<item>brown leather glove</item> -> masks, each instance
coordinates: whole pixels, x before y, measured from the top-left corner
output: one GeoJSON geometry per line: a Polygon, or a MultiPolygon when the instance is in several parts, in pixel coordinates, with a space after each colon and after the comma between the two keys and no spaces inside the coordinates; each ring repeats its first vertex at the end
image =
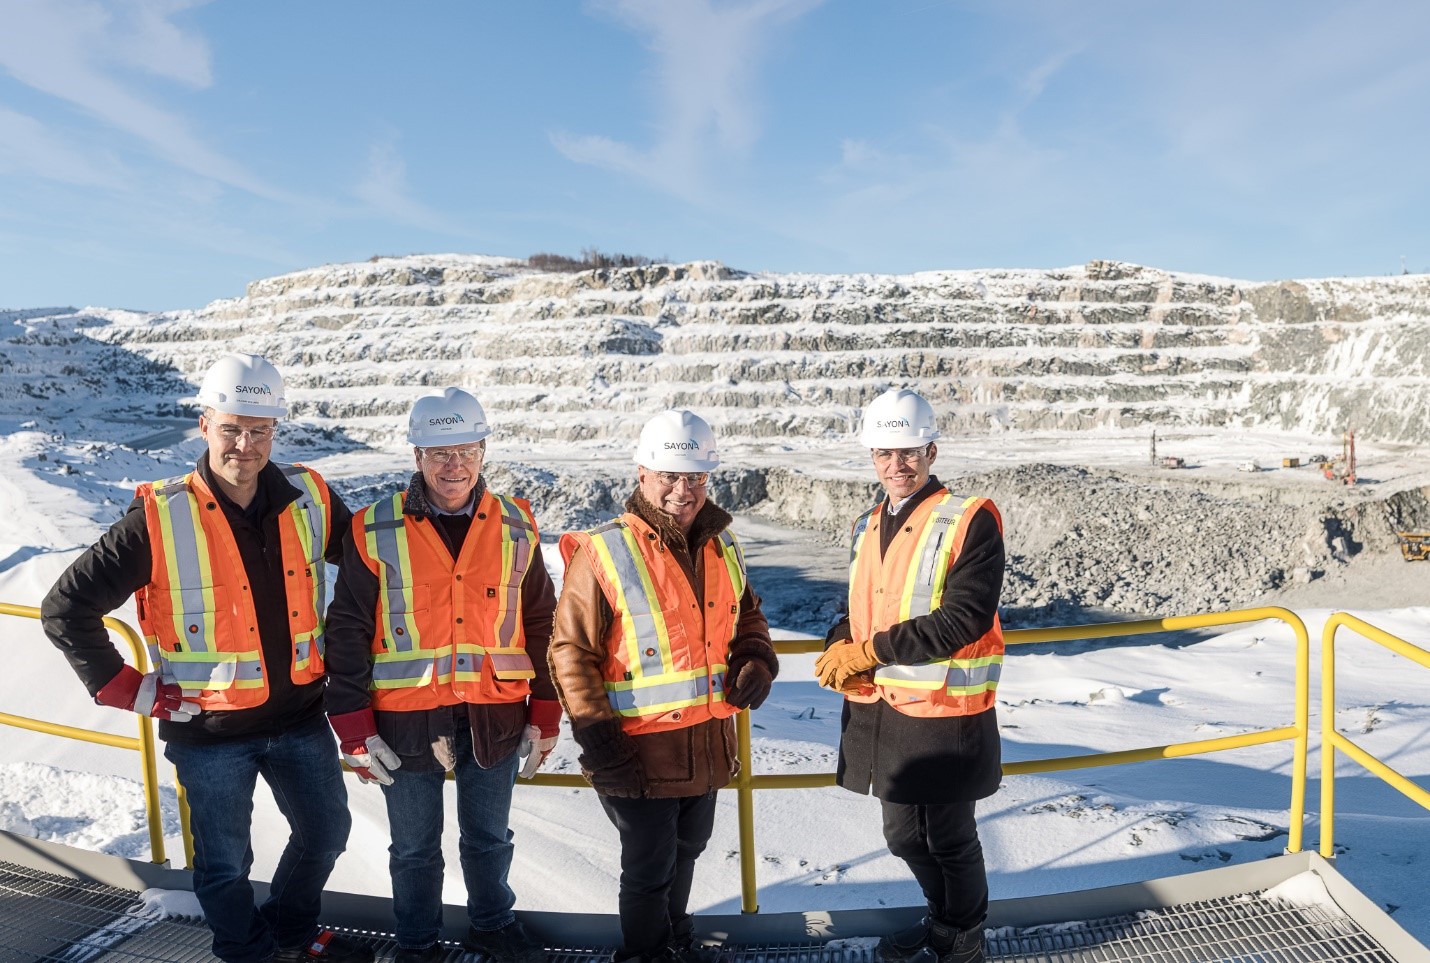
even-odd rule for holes
{"type": "Polygon", "coordinates": [[[815,666],[816,677],[821,686],[840,691],[851,677],[877,666],[880,662],[874,653],[872,639],[861,642],[845,642],[832,645],[817,659],[815,666]]]}
{"type": "Polygon", "coordinates": [[[726,702],[739,709],[758,709],[770,693],[773,679],[769,668],[763,659],[751,656],[731,656],[726,676],[726,702]]]}
{"type": "Polygon", "coordinates": [[[638,750],[633,739],[624,732],[619,719],[610,719],[573,730],[573,737],[583,750],[579,760],[587,779],[599,794],[618,797],[639,798],[645,794],[647,783],[638,750]]]}

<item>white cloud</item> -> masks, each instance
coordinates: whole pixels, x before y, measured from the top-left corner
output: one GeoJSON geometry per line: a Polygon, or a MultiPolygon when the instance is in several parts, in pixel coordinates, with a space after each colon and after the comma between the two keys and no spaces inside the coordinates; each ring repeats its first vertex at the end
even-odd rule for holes
{"type": "Polygon", "coordinates": [[[139,139],[162,161],[222,183],[269,199],[284,200],[288,198],[204,143],[181,117],[147,100],[125,82],[124,72],[137,70],[200,89],[211,83],[208,46],[202,38],[185,32],[171,20],[173,15],[198,4],[190,0],[133,0],[123,3],[102,3],[95,0],[0,0],[0,66],[20,83],[72,105],[102,123],[139,139]]]}
{"type": "Polygon", "coordinates": [[[629,174],[686,199],[697,200],[709,190],[709,181],[722,163],[746,155],[758,138],[760,128],[755,80],[764,45],[773,27],[796,18],[819,6],[824,0],[756,0],[738,5],[717,5],[710,0],[602,0],[592,6],[648,37],[647,45],[656,58],[658,135],[654,144],[644,149],[603,136],[553,132],[552,142],[567,159],[629,174]]]}
{"type": "Polygon", "coordinates": [[[410,226],[457,235],[470,233],[461,227],[450,222],[448,218],[415,198],[408,182],[406,164],[397,146],[397,136],[395,131],[370,147],[366,170],[355,189],[356,195],[374,211],[410,226]]]}
{"type": "Polygon", "coordinates": [[[108,156],[99,164],[89,153],[53,134],[39,121],[29,116],[0,106],[0,172],[9,174],[32,175],[71,185],[113,188],[119,185],[121,179],[115,175],[120,166],[117,159],[108,156]]]}

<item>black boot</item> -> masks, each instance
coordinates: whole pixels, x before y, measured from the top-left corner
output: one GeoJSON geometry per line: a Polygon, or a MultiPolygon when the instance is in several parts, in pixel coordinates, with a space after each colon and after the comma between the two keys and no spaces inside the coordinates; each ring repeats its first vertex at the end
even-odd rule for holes
{"type": "Polygon", "coordinates": [[[929,931],[932,909],[913,925],[889,935],[880,938],[875,951],[875,956],[878,963],[908,963],[929,943],[929,931]]]}
{"type": "Polygon", "coordinates": [[[937,958],[938,963],[985,963],[984,933],[981,925],[967,930],[960,930],[936,920],[931,920],[929,927],[929,946],[937,958]]]}

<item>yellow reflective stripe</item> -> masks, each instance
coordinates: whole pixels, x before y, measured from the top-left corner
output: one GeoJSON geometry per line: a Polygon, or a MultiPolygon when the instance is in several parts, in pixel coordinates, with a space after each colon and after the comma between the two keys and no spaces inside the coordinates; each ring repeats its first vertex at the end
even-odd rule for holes
{"type": "MultiPolygon", "coordinates": [[[[916,546],[911,556],[900,598],[899,613],[899,621],[906,621],[915,614],[922,615],[928,612],[913,612],[913,604],[920,565],[929,539],[938,526],[926,523],[918,534],[916,546]]],[[[947,500],[947,494],[939,499],[935,506],[947,500]]]]}
{"type": "Polygon", "coordinates": [[[380,585],[380,611],[384,638],[387,644],[398,651],[407,651],[420,648],[420,630],[409,616],[413,609],[413,574],[406,526],[402,510],[403,502],[402,495],[398,494],[389,499],[374,504],[363,512],[363,525],[368,557],[377,560],[380,585]]]}
{"type": "Polygon", "coordinates": [[[212,568],[207,538],[203,530],[198,501],[190,489],[191,474],[154,487],[154,495],[163,548],[175,638],[187,648],[202,651],[213,650],[216,633],[216,602],[214,598],[212,568]],[[190,624],[197,625],[199,632],[189,632],[190,624]]]}
{"type": "Polygon", "coordinates": [[[725,564],[730,581],[734,589],[734,595],[737,605],[742,598],[747,582],[747,578],[742,551],[733,533],[726,531],[719,534],[719,541],[722,557],[725,564]]]}
{"type": "Polygon", "coordinates": [[[712,672],[708,678],[704,668],[679,671],[642,679],[605,683],[608,700],[617,715],[629,717],[652,715],[709,702],[723,701],[724,666],[718,673],[712,672]],[[710,690],[712,680],[717,688],[712,699],[710,690]]]}
{"type": "Polygon", "coordinates": [[[297,477],[306,493],[310,508],[305,511],[300,508],[302,498],[288,505],[302,549],[303,556],[309,563],[313,593],[313,611],[318,614],[318,625],[312,632],[302,633],[295,637],[295,643],[300,644],[321,637],[323,607],[326,594],[326,571],[324,557],[326,551],[328,519],[321,493],[313,473],[303,468],[286,468],[285,473],[291,481],[297,477]]]}
{"type": "Polygon", "coordinates": [[[259,653],[255,652],[171,652],[164,655],[166,681],[173,681],[185,690],[207,690],[250,689],[263,687],[262,668],[259,653]]]}
{"type": "Polygon", "coordinates": [[[931,613],[941,603],[956,528],[963,512],[974,498],[961,499],[958,509],[952,512],[945,506],[957,497],[947,491],[933,501],[931,514],[926,520],[911,558],[900,600],[899,621],[931,613]],[[920,592],[920,586],[928,586],[926,591],[920,592]]]}
{"type": "Polygon", "coordinates": [[[624,645],[627,651],[627,664],[635,677],[664,675],[672,670],[668,630],[664,615],[659,605],[649,570],[641,554],[637,537],[628,525],[618,522],[614,529],[591,538],[591,543],[617,594],[615,610],[626,615],[621,619],[624,645]],[[649,619],[651,638],[643,639],[633,612],[649,619]],[[659,672],[651,672],[654,662],[647,665],[646,648],[655,648],[660,667],[659,672]],[[619,536],[622,558],[617,559],[606,539],[619,536]],[[631,592],[640,592],[644,597],[644,605],[632,605],[631,592]]]}
{"type": "Polygon", "coordinates": [[[376,689],[388,689],[451,682],[453,658],[450,648],[439,652],[415,650],[380,653],[374,656],[372,687],[376,689]]]}

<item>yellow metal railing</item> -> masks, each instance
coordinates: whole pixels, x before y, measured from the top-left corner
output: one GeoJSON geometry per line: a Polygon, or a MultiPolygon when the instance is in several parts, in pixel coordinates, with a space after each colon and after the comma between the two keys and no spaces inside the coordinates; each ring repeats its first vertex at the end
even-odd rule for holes
{"type": "MultiPolygon", "coordinates": [[[[1238,735],[1101,753],[1008,763],[1003,766],[1004,775],[1016,775],[1113,765],[1164,758],[1175,758],[1283,741],[1293,741],[1293,768],[1287,853],[1299,852],[1302,846],[1309,725],[1309,637],[1303,621],[1290,610],[1278,607],[1257,608],[1168,618],[1008,631],[1004,636],[1007,645],[1122,637],[1276,620],[1289,624],[1296,637],[1296,666],[1294,692],[1294,720],[1290,726],[1238,735]]],[[[747,711],[736,716],[741,771],[733,787],[737,793],[741,863],[741,912],[758,913],[754,849],[753,790],[833,786],[836,774],[754,775],[750,766],[750,725],[747,711]]],[[[823,639],[778,640],[774,645],[781,655],[822,651],[823,639]]]]}
{"type": "MultiPolygon", "coordinates": [[[[164,865],[166,860],[159,801],[157,769],[153,731],[150,718],[137,716],[139,736],[125,737],[52,723],[0,712],[0,723],[34,731],[101,745],[139,751],[141,759],[142,778],[151,850],[151,862],[164,865]]],[[[128,644],[138,671],[147,672],[147,658],[144,644],[138,633],[129,625],[111,616],[103,619],[105,627],[122,637],[128,644]]],[[[37,607],[0,602],[0,614],[35,619],[41,616],[37,607]]],[[[186,854],[191,857],[191,843],[186,831],[186,854]]]]}
{"type": "MultiPolygon", "coordinates": [[[[1009,645],[1133,636],[1273,620],[1283,621],[1291,627],[1296,637],[1296,663],[1293,724],[1286,727],[1189,742],[1005,764],[1004,774],[1015,775],[1112,765],[1163,758],[1174,758],[1282,741],[1294,741],[1288,853],[1301,850],[1304,818],[1309,699],[1309,639],[1303,622],[1292,612],[1279,606],[1251,609],[1148,620],[1008,631],[1005,641],[1009,645]]],[[[751,731],[748,711],[736,716],[740,772],[731,788],[737,793],[741,866],[742,912],[757,913],[754,832],[754,790],[833,786],[834,773],[755,775],[751,765],[751,731]]],[[[143,759],[146,802],[154,862],[164,862],[152,729],[148,719],[139,718],[140,738],[132,739],[52,724],[0,713],[0,722],[100,744],[139,750],[143,759]]],[[[148,664],[142,641],[133,629],[117,619],[105,618],[105,625],[126,639],[141,670],[148,664]]],[[[586,787],[586,780],[578,774],[538,774],[527,784],[566,787],[586,787]]],[[[823,649],[822,639],[777,640],[775,649],[782,654],[813,653],[823,649]]],[[[179,787],[180,814],[187,866],[192,864],[192,842],[183,792],[179,787]]],[[[0,603],[0,613],[37,618],[38,608],[0,603]]],[[[1323,806],[1331,799],[1323,792],[1323,806]]]]}
{"type": "Polygon", "coordinates": [[[1335,726],[1335,640],[1339,629],[1346,628],[1425,667],[1430,669],[1430,652],[1345,612],[1336,612],[1326,622],[1322,634],[1321,719],[1321,819],[1320,856],[1333,859],[1334,840],[1335,754],[1338,749],[1421,806],[1430,809],[1430,793],[1338,732],[1335,726]]]}

